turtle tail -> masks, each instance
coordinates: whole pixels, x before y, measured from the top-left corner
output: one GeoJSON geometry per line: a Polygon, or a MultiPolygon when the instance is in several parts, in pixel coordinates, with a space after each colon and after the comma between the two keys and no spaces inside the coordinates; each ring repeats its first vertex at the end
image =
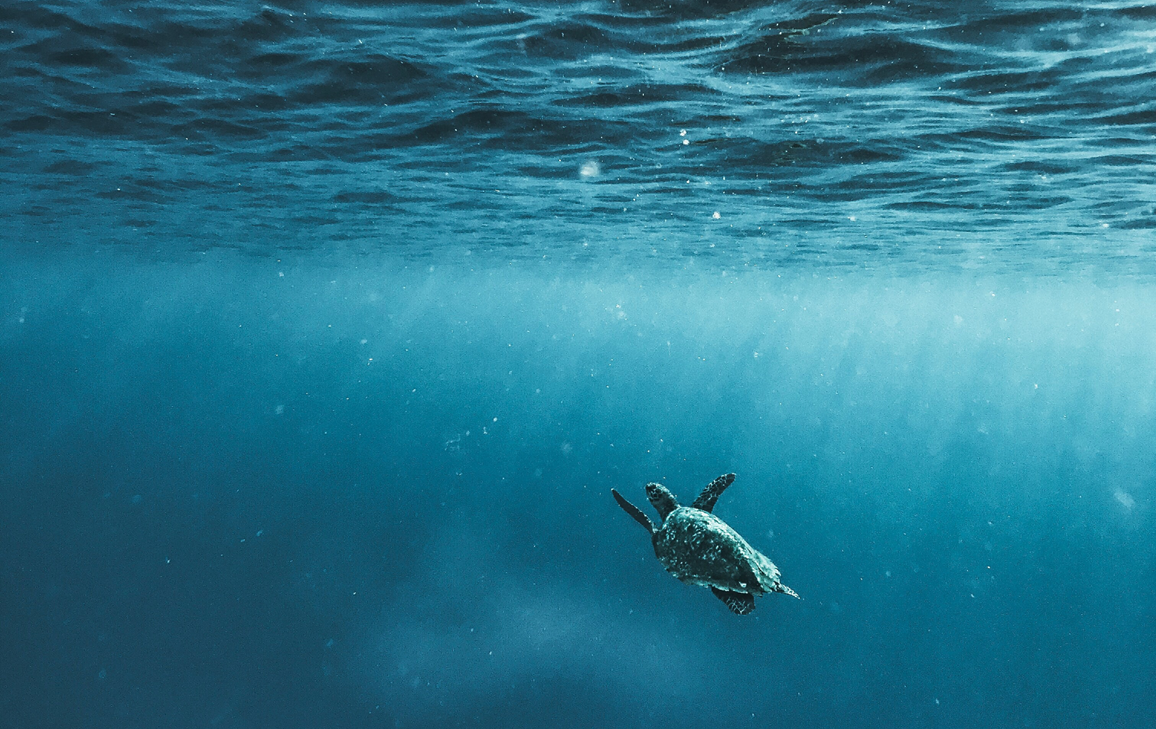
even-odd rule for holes
{"type": "Polygon", "coordinates": [[[787,586],[780,583],[778,584],[774,591],[781,592],[796,598],[797,599],[801,599],[799,595],[793,590],[787,586]]]}

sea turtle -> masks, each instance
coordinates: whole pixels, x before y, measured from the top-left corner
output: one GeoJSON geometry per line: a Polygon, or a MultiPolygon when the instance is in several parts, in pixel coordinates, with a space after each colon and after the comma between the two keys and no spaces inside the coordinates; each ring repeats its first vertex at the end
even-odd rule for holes
{"type": "Polygon", "coordinates": [[[657,530],[648,517],[613,488],[611,493],[622,508],[650,532],[655,554],[666,570],[685,583],[707,587],[736,614],[746,615],[755,609],[754,596],[774,592],[780,592],[799,598],[795,592],[780,582],[780,571],[767,557],[753,548],[735,531],[711,512],[720,495],[735,479],[734,473],[721,476],[710,483],[689,507],[680,506],[672,493],[659,483],[649,483],[646,487],[648,499],[658,512],[663,522],[657,530]]]}

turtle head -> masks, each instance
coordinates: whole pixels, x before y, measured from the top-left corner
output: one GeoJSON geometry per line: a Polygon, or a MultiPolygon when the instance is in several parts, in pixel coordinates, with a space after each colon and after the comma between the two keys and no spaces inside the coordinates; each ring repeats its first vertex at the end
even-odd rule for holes
{"type": "Polygon", "coordinates": [[[678,503],[675,497],[667,488],[660,484],[651,482],[646,487],[647,498],[657,511],[663,520],[674,510],[678,507],[678,503]]]}

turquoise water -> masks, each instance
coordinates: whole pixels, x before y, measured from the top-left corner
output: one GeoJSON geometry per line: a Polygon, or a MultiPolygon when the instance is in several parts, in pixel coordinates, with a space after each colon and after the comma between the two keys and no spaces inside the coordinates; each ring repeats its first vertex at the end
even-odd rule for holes
{"type": "Polygon", "coordinates": [[[1144,727],[1156,722],[1156,549],[1152,544],[1156,425],[1156,293],[1153,286],[1156,12],[1144,5],[704,3],[346,4],[301,1],[271,5],[8,4],[0,8],[0,182],[0,714],[10,726],[333,727],[555,726],[1144,727]],[[711,478],[739,474],[714,511],[770,557],[803,601],[770,594],[746,617],[664,573],[642,531],[612,501],[610,487],[642,506],[644,483],[661,480],[686,504],[711,478]]]}

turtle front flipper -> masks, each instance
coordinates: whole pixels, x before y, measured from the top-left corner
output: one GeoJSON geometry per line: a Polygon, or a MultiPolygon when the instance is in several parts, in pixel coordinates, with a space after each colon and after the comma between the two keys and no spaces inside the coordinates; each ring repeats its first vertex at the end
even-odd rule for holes
{"type": "Polygon", "coordinates": [[[700,494],[693,503],[691,507],[708,512],[712,511],[718,499],[725,489],[734,482],[735,476],[734,472],[717,478],[708,485],[700,494]]]}
{"type": "Polygon", "coordinates": [[[740,615],[747,615],[755,609],[755,604],[753,595],[746,593],[727,591],[722,590],[716,587],[710,587],[712,593],[727,605],[728,608],[733,612],[740,615]]]}
{"type": "Polygon", "coordinates": [[[612,488],[611,492],[613,496],[622,509],[643,526],[653,535],[654,530],[654,526],[648,517],[639,509],[619,494],[616,490],[612,488]]]}
{"type": "Polygon", "coordinates": [[[780,583],[779,582],[773,591],[780,592],[796,598],[801,600],[802,598],[793,590],[787,586],[780,583]]]}

